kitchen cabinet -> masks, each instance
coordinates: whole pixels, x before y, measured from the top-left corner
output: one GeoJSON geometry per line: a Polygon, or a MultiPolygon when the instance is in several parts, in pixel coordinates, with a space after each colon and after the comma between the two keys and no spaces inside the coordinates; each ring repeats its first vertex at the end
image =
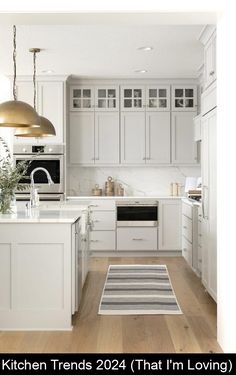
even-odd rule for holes
{"type": "Polygon", "coordinates": [[[90,234],[90,251],[112,251],[116,250],[116,221],[115,200],[98,200],[91,201],[89,206],[90,210],[91,231],[90,234]]]}
{"type": "Polygon", "coordinates": [[[197,86],[195,85],[172,85],[172,111],[196,111],[197,103],[197,86]]]}
{"type": "Polygon", "coordinates": [[[145,86],[139,85],[128,85],[124,86],[121,86],[121,111],[126,111],[130,112],[132,111],[137,112],[141,111],[141,112],[145,111],[145,86]]]}
{"type": "Polygon", "coordinates": [[[157,251],[157,238],[158,236],[157,227],[149,228],[145,228],[141,227],[137,228],[131,227],[133,228],[117,228],[117,251],[157,251]]]}
{"type": "Polygon", "coordinates": [[[213,83],[216,79],[216,34],[215,31],[204,47],[204,73],[205,89],[213,83]]]}
{"type": "Polygon", "coordinates": [[[194,122],[193,120],[196,115],[196,112],[187,112],[181,111],[183,112],[172,112],[172,122],[171,126],[172,134],[172,164],[197,164],[198,162],[197,150],[197,146],[194,140],[194,122]]]}
{"type": "Polygon", "coordinates": [[[200,141],[201,141],[201,114],[195,117],[194,118],[194,140],[195,142],[200,141]]]}
{"type": "Polygon", "coordinates": [[[77,86],[71,86],[70,89],[70,110],[73,111],[94,111],[94,105],[95,107],[94,100],[94,88],[91,86],[81,86],[75,85],[77,86]]]}
{"type": "Polygon", "coordinates": [[[121,163],[128,164],[170,164],[170,112],[151,112],[143,113],[125,112],[121,114],[121,163]],[[135,136],[135,142],[133,141],[135,136]]]}
{"type": "MultiPolygon", "coordinates": [[[[40,80],[36,83],[37,101],[36,105],[38,114],[45,117],[52,123],[55,128],[56,132],[56,136],[43,138],[43,144],[60,144],[64,142],[64,127],[65,105],[65,85],[64,81],[60,80],[60,81],[51,80],[46,81],[40,80]]],[[[19,80],[17,83],[17,93],[18,99],[26,102],[33,106],[33,84],[31,80],[23,81],[19,80]]],[[[37,142],[37,138],[30,138],[14,137],[14,143],[33,143],[37,142]]]]}
{"type": "Polygon", "coordinates": [[[95,135],[94,126],[94,113],[90,112],[86,112],[76,113],[75,112],[70,114],[69,145],[70,163],[75,164],[94,164],[95,160],[94,159],[94,139],[95,135]]]}
{"type": "Polygon", "coordinates": [[[132,112],[123,112],[121,115],[121,164],[145,164],[145,157],[146,159],[145,150],[145,112],[140,113],[132,112]]]}
{"type": "Polygon", "coordinates": [[[147,111],[170,111],[170,86],[168,85],[150,85],[146,87],[146,105],[145,107],[147,111]]]}
{"type": "Polygon", "coordinates": [[[87,112],[83,111],[81,112],[74,112],[70,113],[70,127],[69,132],[70,146],[69,150],[70,156],[70,163],[75,164],[96,165],[103,164],[119,164],[119,117],[118,113],[107,112],[109,113],[101,112],[92,113],[91,111],[87,112]]]}
{"type": "Polygon", "coordinates": [[[158,205],[159,215],[159,220],[158,218],[159,226],[159,245],[158,250],[181,250],[181,201],[179,200],[168,199],[164,199],[159,201],[159,207],[158,205]]]}
{"type": "Polygon", "coordinates": [[[211,111],[202,116],[202,122],[202,224],[201,222],[202,230],[202,281],[211,296],[217,301],[217,218],[216,220],[217,214],[216,208],[217,204],[216,199],[216,187],[217,183],[216,178],[216,109],[212,109],[211,111]]]}
{"type": "Polygon", "coordinates": [[[95,87],[95,110],[102,112],[102,111],[111,112],[115,112],[119,111],[119,87],[117,86],[98,86],[100,87],[95,87]]]}
{"type": "Polygon", "coordinates": [[[119,111],[119,86],[109,85],[90,86],[88,85],[74,85],[70,87],[70,110],[73,111],[100,111],[100,112],[104,111],[108,112],[113,111],[119,111]]]}

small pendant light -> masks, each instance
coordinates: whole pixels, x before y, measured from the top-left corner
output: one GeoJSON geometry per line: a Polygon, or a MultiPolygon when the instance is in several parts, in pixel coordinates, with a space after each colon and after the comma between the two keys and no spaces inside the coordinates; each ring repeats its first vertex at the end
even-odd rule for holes
{"type": "Polygon", "coordinates": [[[13,56],[14,68],[13,91],[13,96],[14,100],[1,103],[0,106],[0,127],[20,128],[25,127],[23,128],[30,127],[35,128],[39,126],[40,122],[40,118],[34,108],[28,104],[24,102],[17,100],[16,87],[16,27],[14,24],[13,29],[13,56]]]}
{"type": "MultiPolygon", "coordinates": [[[[15,136],[20,137],[46,137],[55,136],[56,134],[55,129],[52,123],[46,118],[42,116],[39,116],[40,120],[40,125],[39,127],[31,128],[20,128],[16,129],[15,134],[15,136]]],[[[28,51],[32,53],[33,53],[33,62],[34,70],[33,74],[34,92],[34,107],[36,111],[36,53],[37,53],[41,52],[39,48],[32,48],[28,51]]]]}

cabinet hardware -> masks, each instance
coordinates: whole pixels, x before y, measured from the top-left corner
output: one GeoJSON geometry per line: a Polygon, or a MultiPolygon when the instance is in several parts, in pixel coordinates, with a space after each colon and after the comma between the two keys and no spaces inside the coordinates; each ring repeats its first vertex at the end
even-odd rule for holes
{"type": "Polygon", "coordinates": [[[202,234],[199,234],[199,237],[202,237],[202,234]]]}
{"type": "Polygon", "coordinates": [[[99,222],[99,220],[94,220],[95,223],[99,222]]]}
{"type": "Polygon", "coordinates": [[[202,217],[202,215],[200,214],[197,216],[202,217]]]}
{"type": "Polygon", "coordinates": [[[140,238],[134,238],[131,240],[136,241],[142,241],[144,239],[140,238]]]}
{"type": "Polygon", "coordinates": [[[99,240],[89,240],[92,242],[99,242],[99,240]]]}
{"type": "Polygon", "coordinates": [[[199,243],[198,246],[199,248],[203,248],[202,247],[199,243]]]}
{"type": "Polygon", "coordinates": [[[187,229],[187,226],[183,226],[184,229],[187,229]]]}
{"type": "Polygon", "coordinates": [[[99,207],[99,206],[94,204],[90,204],[89,207],[99,207]]]}
{"type": "Polygon", "coordinates": [[[209,74],[211,76],[213,76],[215,72],[214,71],[213,69],[209,74]]]}
{"type": "Polygon", "coordinates": [[[146,160],[148,158],[144,157],[143,156],[143,160],[146,160]]]}
{"type": "Polygon", "coordinates": [[[183,248],[183,251],[186,252],[188,250],[185,248],[183,248]]]}

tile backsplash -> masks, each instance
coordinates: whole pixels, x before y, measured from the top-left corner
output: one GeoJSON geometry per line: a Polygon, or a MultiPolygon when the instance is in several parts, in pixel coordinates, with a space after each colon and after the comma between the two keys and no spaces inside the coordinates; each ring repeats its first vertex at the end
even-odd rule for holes
{"type": "MultiPolygon", "coordinates": [[[[125,195],[132,196],[132,195],[141,196],[151,196],[158,195],[165,196],[170,195],[170,183],[175,182],[180,183],[184,187],[186,176],[197,177],[201,175],[200,167],[120,167],[68,167],[67,172],[67,179],[68,183],[67,188],[67,195],[72,196],[87,196],[91,195],[92,188],[97,184],[103,189],[108,176],[112,176],[115,181],[122,184],[125,190],[125,195]]],[[[182,188],[182,192],[184,196],[184,188],[182,188]]]]}

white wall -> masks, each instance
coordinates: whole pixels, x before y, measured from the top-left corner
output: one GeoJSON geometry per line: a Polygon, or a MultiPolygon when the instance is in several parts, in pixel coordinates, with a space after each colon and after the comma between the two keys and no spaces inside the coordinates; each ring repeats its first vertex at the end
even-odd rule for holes
{"type": "Polygon", "coordinates": [[[84,196],[91,195],[91,191],[95,184],[99,184],[103,189],[108,176],[112,176],[116,180],[123,184],[125,191],[125,195],[151,195],[149,196],[158,195],[170,195],[170,186],[171,182],[176,182],[184,184],[186,176],[192,176],[196,177],[200,176],[200,167],[128,167],[112,167],[108,168],[90,167],[87,168],[83,167],[71,167],[67,171],[68,185],[67,195],[82,195],[84,196]]]}

